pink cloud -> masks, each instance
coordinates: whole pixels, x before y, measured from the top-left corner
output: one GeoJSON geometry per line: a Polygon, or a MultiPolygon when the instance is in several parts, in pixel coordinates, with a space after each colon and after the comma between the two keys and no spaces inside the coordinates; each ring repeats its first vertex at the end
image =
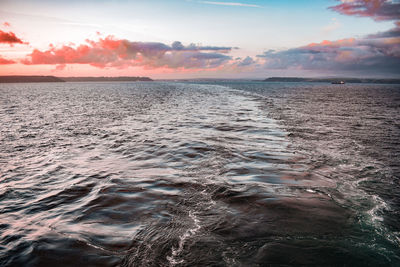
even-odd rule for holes
{"type": "Polygon", "coordinates": [[[101,37],[98,41],[86,40],[86,44],[82,44],[76,47],[67,45],[60,47],[50,46],[48,50],[42,51],[36,49],[24,59],[20,62],[27,65],[38,65],[40,64],[61,65],[56,68],[60,69],[67,64],[86,64],[100,68],[112,67],[117,68],[125,68],[133,66],[139,66],[150,69],[154,68],[191,69],[208,69],[215,68],[229,61],[232,58],[226,54],[233,48],[229,47],[200,46],[192,44],[185,46],[179,42],[175,42],[171,45],[154,42],[134,42],[124,39],[117,39],[112,36],[109,36],[103,39],[101,37]]]}
{"type": "Polygon", "coordinates": [[[4,21],[3,26],[8,27],[12,26],[11,25],[9,22],[5,22],[4,21]]]}
{"type": "Polygon", "coordinates": [[[6,59],[1,56],[0,57],[0,65],[1,65],[15,64],[16,63],[15,61],[6,59]]]}
{"type": "Polygon", "coordinates": [[[12,45],[15,44],[25,44],[20,38],[16,37],[16,35],[12,32],[5,32],[1,30],[0,31],[0,43],[4,43],[12,45]]]}
{"type": "Polygon", "coordinates": [[[264,68],[269,69],[295,69],[325,71],[347,71],[365,73],[391,73],[398,76],[400,67],[400,30],[398,26],[388,31],[366,36],[363,38],[351,38],[334,41],[323,41],[319,43],[314,43],[301,47],[280,51],[267,51],[257,57],[264,61],[264,68]]]}
{"type": "Polygon", "coordinates": [[[355,40],[354,38],[347,38],[349,39],[344,39],[333,41],[325,40],[319,43],[312,43],[307,45],[307,47],[311,48],[315,47],[313,48],[331,47],[335,47],[337,48],[343,46],[350,46],[354,44],[355,40]]]}
{"type": "Polygon", "coordinates": [[[329,8],[331,9],[345,15],[351,15],[365,17],[370,17],[377,21],[384,20],[400,20],[400,2],[396,0],[395,1],[387,0],[337,0],[341,2],[341,3],[337,5],[329,8]]]}

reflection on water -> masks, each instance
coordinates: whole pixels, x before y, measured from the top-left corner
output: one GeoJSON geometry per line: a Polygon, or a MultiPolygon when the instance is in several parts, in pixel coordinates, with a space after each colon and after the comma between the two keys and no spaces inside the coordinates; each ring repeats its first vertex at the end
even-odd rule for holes
{"type": "Polygon", "coordinates": [[[306,265],[395,265],[400,262],[398,244],[398,184],[399,164],[391,156],[398,152],[398,129],[399,89],[388,86],[365,88],[354,86],[345,90],[329,85],[248,83],[229,84],[137,83],[0,84],[0,176],[0,264],[7,266],[41,266],[57,264],[61,266],[211,266],[306,265]],[[380,123],[380,127],[368,132],[371,122],[380,123]],[[388,137],[387,128],[392,129],[388,137]]]}

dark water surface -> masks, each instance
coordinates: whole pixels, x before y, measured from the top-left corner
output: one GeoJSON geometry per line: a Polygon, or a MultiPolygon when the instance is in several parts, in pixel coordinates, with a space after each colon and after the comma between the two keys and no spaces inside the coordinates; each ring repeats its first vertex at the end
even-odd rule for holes
{"type": "Polygon", "coordinates": [[[0,84],[0,266],[311,266],[400,266],[400,87],[392,85],[337,85],[310,83],[278,83],[244,82],[211,84],[171,83],[88,83],[0,84]]]}

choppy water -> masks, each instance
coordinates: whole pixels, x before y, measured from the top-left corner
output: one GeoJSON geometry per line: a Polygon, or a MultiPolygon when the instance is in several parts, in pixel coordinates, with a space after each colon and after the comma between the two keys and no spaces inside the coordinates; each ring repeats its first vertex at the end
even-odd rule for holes
{"type": "Polygon", "coordinates": [[[0,84],[0,266],[269,266],[273,265],[366,266],[400,266],[400,162],[400,87],[391,85],[338,85],[298,83],[294,84],[251,82],[204,84],[155,82],[143,83],[0,84]]]}

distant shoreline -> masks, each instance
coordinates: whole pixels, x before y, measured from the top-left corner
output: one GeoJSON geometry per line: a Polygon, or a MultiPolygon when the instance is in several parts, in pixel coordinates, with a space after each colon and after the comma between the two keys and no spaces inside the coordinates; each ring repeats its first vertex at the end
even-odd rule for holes
{"type": "Polygon", "coordinates": [[[154,81],[148,77],[124,76],[114,77],[67,77],[45,76],[35,76],[13,75],[8,76],[0,76],[0,83],[30,83],[53,82],[101,82],[124,81],[154,81]]]}
{"type": "MultiPolygon", "coordinates": [[[[159,80],[162,81],[193,82],[206,81],[206,82],[231,81],[246,81],[269,82],[289,82],[293,83],[298,82],[316,82],[329,83],[343,81],[346,83],[355,83],[378,84],[400,84],[400,79],[386,78],[340,78],[336,77],[328,78],[313,78],[291,77],[271,77],[263,80],[261,79],[220,79],[215,78],[181,79],[159,80]]],[[[0,83],[30,83],[53,82],[135,82],[137,81],[150,82],[155,80],[148,77],[131,76],[103,77],[67,77],[45,76],[35,76],[13,75],[8,76],[0,76],[0,83]]]]}
{"type": "Polygon", "coordinates": [[[346,83],[358,83],[379,84],[400,84],[400,79],[385,79],[363,78],[340,78],[336,77],[332,78],[311,78],[289,77],[272,77],[264,80],[262,81],[265,82],[325,82],[323,83],[328,82],[329,83],[342,81],[346,83]]]}
{"type": "Polygon", "coordinates": [[[51,82],[66,82],[54,76],[22,76],[16,75],[14,76],[0,76],[0,83],[32,83],[51,82]]]}

